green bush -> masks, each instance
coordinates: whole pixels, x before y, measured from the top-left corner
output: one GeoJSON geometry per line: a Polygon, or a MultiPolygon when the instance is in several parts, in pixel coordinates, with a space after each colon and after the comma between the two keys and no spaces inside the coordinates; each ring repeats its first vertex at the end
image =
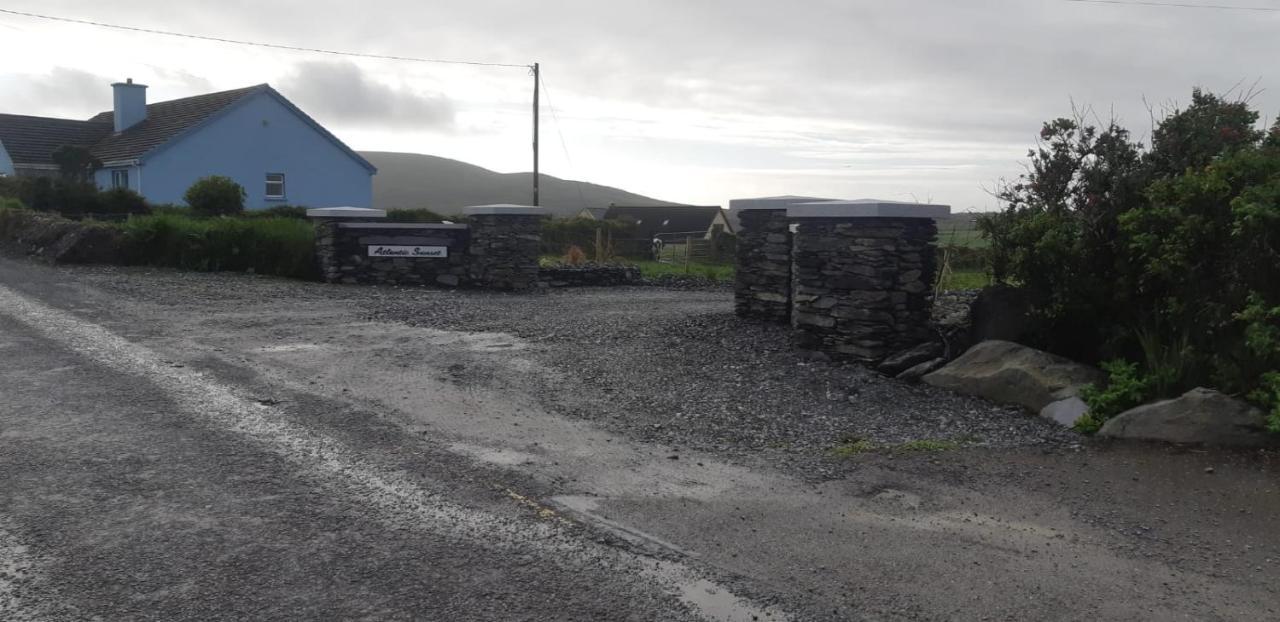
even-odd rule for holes
{"type": "Polygon", "coordinates": [[[28,209],[20,200],[16,198],[0,196],[0,209],[20,209],[18,210],[28,209]]]}
{"type": "Polygon", "coordinates": [[[1034,314],[1038,326],[1033,345],[1090,362],[1109,359],[1141,361],[1128,378],[1143,378],[1151,397],[1165,397],[1195,386],[1210,386],[1231,394],[1255,396],[1268,374],[1280,370],[1280,340],[1264,337],[1280,329],[1280,124],[1267,135],[1253,127],[1259,115],[1242,102],[1231,102],[1196,91],[1188,109],[1176,111],[1157,125],[1150,150],[1131,140],[1127,131],[1113,123],[1100,130],[1076,120],[1062,119],[1045,124],[1026,175],[999,191],[1006,208],[978,222],[990,242],[990,258],[995,279],[1023,287],[1036,303],[1034,314]]]}
{"type": "Polygon", "coordinates": [[[252,271],[256,273],[307,279],[315,278],[313,226],[308,222],[290,218],[237,219],[228,218],[196,219],[168,214],[132,217],[122,225],[124,236],[122,254],[128,263],[204,271],[252,271]]]}
{"type": "Polygon", "coordinates": [[[1139,372],[1138,365],[1122,360],[1114,360],[1102,363],[1102,368],[1108,375],[1108,381],[1104,387],[1089,385],[1082,388],[1080,396],[1089,408],[1086,414],[1075,423],[1076,430],[1087,433],[1094,433],[1108,420],[1118,414],[1142,404],[1153,396],[1153,381],[1139,372]]]}
{"type": "Polygon", "coordinates": [[[110,215],[138,215],[151,213],[150,207],[143,197],[130,189],[118,188],[105,191],[99,194],[97,209],[94,213],[110,215]]]}
{"type": "Polygon", "coordinates": [[[277,205],[265,209],[248,211],[243,215],[253,218],[282,218],[303,219],[307,218],[307,207],[303,206],[287,205],[277,205]]]}
{"type": "Polygon", "coordinates": [[[448,219],[441,215],[427,209],[407,208],[396,208],[387,211],[387,221],[392,222],[419,223],[438,223],[448,219]]]}
{"type": "Polygon", "coordinates": [[[242,214],[244,210],[245,190],[238,183],[227,177],[214,175],[202,178],[195,182],[184,194],[184,200],[198,216],[234,216],[242,214]]]}

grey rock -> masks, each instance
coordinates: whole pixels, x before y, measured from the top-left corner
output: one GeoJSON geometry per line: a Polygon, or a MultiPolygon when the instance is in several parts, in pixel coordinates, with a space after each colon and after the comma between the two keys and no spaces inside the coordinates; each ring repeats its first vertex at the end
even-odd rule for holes
{"type": "Polygon", "coordinates": [[[1098,434],[1104,437],[1149,440],[1175,443],[1246,447],[1277,446],[1280,436],[1266,431],[1265,413],[1249,404],[1210,389],[1196,388],[1177,398],[1151,403],[1121,413],[1104,424],[1098,434]]]}
{"type": "Polygon", "coordinates": [[[1078,397],[1073,396],[1053,402],[1041,409],[1039,415],[1043,418],[1049,419],[1065,427],[1073,427],[1076,421],[1088,412],[1088,406],[1078,397]]]}
{"type": "Polygon", "coordinates": [[[1098,369],[1012,342],[992,340],[977,344],[956,360],[922,379],[927,384],[1003,403],[1015,404],[1037,413],[1053,402],[1075,395],[1081,386],[1102,381],[1105,377],[1098,369]]]}

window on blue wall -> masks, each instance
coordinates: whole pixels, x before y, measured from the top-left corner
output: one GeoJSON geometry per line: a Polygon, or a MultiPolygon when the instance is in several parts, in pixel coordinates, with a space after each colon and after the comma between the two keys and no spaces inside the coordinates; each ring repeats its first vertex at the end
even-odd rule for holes
{"type": "Polygon", "coordinates": [[[128,169],[112,170],[111,184],[112,188],[117,189],[121,188],[125,189],[129,189],[129,178],[128,169]]]}
{"type": "Polygon", "coordinates": [[[268,173],[266,176],[266,186],[265,197],[268,199],[285,199],[285,175],[277,173],[268,173]]]}

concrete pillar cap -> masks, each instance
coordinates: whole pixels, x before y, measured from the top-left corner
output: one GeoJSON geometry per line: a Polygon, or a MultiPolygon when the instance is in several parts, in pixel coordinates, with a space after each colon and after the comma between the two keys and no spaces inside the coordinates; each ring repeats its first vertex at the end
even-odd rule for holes
{"type": "Polygon", "coordinates": [[[318,208],[308,209],[306,212],[307,217],[312,218],[386,218],[386,210],[376,209],[352,207],[330,207],[328,208],[318,208]]]}
{"type": "Polygon", "coordinates": [[[511,204],[495,204],[491,205],[469,206],[464,208],[463,213],[469,216],[480,215],[542,216],[540,215],[549,215],[548,211],[544,208],[536,206],[532,206],[511,204]]]}
{"type": "Polygon", "coordinates": [[[950,206],[942,205],[888,201],[868,199],[847,201],[825,201],[794,204],[787,208],[788,218],[924,218],[934,219],[944,217],[950,214],[950,206]]]}

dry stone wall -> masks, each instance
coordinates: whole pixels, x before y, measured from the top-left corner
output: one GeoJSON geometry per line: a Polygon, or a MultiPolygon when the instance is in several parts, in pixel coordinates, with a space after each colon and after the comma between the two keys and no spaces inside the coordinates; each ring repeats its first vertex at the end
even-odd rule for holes
{"type": "Polygon", "coordinates": [[[786,324],[789,320],[791,312],[791,259],[792,237],[785,209],[747,209],[739,212],[738,216],[741,227],[738,232],[737,249],[737,269],[735,275],[735,312],[739,316],[786,324]]]}
{"type": "Polygon", "coordinates": [[[835,358],[877,363],[892,354],[930,339],[931,286],[936,272],[935,246],[938,229],[930,218],[863,218],[841,219],[809,218],[802,220],[794,236],[792,254],[792,325],[797,331],[798,346],[821,351],[835,358]]]}
{"type": "Polygon", "coordinates": [[[329,220],[318,222],[316,228],[316,252],[322,277],[326,282],[353,284],[437,285],[454,287],[468,284],[468,227],[464,225],[432,224],[422,223],[346,222],[329,220]]]}
{"type": "Polygon", "coordinates": [[[469,266],[468,275],[472,282],[479,286],[497,289],[519,290],[537,287],[539,283],[539,250],[541,238],[541,222],[544,215],[476,214],[467,217],[472,230],[471,244],[468,253],[469,266]]]}

